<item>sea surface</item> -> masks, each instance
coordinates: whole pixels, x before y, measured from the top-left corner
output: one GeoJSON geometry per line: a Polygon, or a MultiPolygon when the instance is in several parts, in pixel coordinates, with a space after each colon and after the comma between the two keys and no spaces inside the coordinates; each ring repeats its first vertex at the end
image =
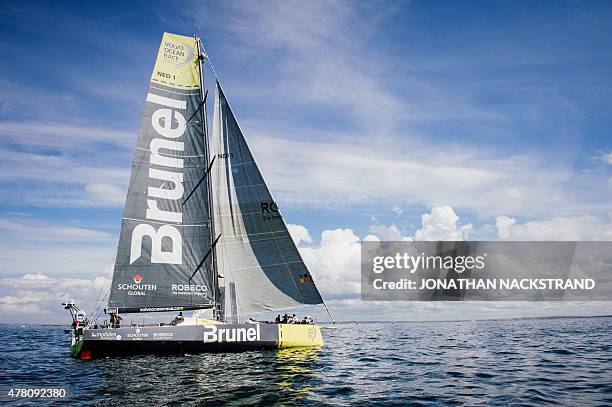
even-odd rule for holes
{"type": "MultiPolygon", "coordinates": [[[[227,354],[208,354],[173,356],[145,356],[84,361],[74,360],[69,356],[68,337],[61,328],[0,326],[2,345],[0,349],[0,403],[26,404],[25,400],[11,401],[4,395],[12,387],[66,387],[70,394],[68,398],[54,404],[111,405],[335,405],[522,405],[560,404],[572,406],[612,405],[612,317],[447,322],[365,323],[338,324],[337,329],[324,331],[327,346],[320,350],[274,350],[227,354]]],[[[30,405],[39,405],[51,402],[36,400],[30,405]]]]}

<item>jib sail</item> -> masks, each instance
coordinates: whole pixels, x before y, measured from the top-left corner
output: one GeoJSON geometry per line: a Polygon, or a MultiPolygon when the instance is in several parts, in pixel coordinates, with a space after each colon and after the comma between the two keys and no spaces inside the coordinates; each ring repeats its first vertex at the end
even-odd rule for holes
{"type": "Polygon", "coordinates": [[[240,314],[244,314],[309,304],[319,304],[323,301],[288,231],[282,216],[265,183],[220,86],[217,81],[213,121],[212,152],[215,156],[212,171],[213,208],[215,225],[215,234],[221,237],[215,247],[217,265],[221,284],[225,286],[226,313],[234,308],[240,314]]]}
{"type": "Polygon", "coordinates": [[[109,300],[109,307],[118,307],[120,312],[157,311],[204,308],[211,307],[213,300],[213,279],[206,262],[200,265],[210,247],[207,188],[198,183],[202,178],[207,165],[202,119],[200,79],[197,44],[194,38],[165,33],[158,54],[146,100],[137,147],[134,155],[129,187],[124,210],[114,274],[109,300]]]}

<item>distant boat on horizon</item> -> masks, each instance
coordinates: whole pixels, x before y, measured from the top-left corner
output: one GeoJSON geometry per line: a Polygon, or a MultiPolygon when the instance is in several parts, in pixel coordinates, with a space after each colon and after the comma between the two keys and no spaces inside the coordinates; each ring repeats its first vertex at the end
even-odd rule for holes
{"type": "Polygon", "coordinates": [[[184,353],[312,346],[323,346],[321,327],[308,318],[298,321],[288,318],[272,323],[251,320],[239,321],[245,315],[310,305],[325,304],[289,233],[283,217],[266,184],[250,150],[199,38],[164,33],[151,79],[134,156],[107,307],[104,311],[111,317],[110,327],[81,311],[73,300],[62,304],[70,311],[73,321],[71,332],[71,355],[83,359],[104,356],[143,353],[184,353]],[[180,312],[172,323],[121,326],[122,314],[146,312],[180,312]],[[207,99],[204,72],[207,60],[215,77],[214,111],[211,137],[208,130],[207,99]],[[192,317],[183,316],[182,311],[194,311],[192,317]]]}

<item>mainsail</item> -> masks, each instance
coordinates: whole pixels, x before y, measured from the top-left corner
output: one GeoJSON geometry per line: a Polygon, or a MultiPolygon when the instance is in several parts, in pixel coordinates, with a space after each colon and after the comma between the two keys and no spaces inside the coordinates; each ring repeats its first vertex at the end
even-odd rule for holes
{"type": "Polygon", "coordinates": [[[217,266],[221,284],[225,285],[226,313],[246,314],[307,304],[319,304],[323,301],[290,235],[280,212],[267,187],[220,86],[217,81],[213,120],[212,152],[215,160],[211,171],[215,233],[221,238],[215,247],[217,266]]]}
{"type": "Polygon", "coordinates": [[[158,54],[146,100],[137,147],[134,156],[128,192],[123,217],[114,274],[109,300],[109,307],[118,307],[120,312],[159,311],[213,307],[214,298],[214,279],[206,262],[202,263],[210,249],[210,243],[207,188],[200,183],[207,166],[207,160],[203,126],[203,115],[197,39],[165,33],[158,54]]]}

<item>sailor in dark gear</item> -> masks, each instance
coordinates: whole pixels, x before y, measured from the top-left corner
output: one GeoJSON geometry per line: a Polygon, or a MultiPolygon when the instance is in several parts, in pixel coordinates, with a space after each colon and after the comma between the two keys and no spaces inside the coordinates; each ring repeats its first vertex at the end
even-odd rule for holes
{"type": "Polygon", "coordinates": [[[289,321],[289,316],[286,314],[284,314],[282,318],[282,321],[280,322],[284,323],[288,323],[289,321]]]}
{"type": "Polygon", "coordinates": [[[114,328],[120,328],[120,321],[123,319],[117,314],[111,314],[110,319],[111,327],[114,328]]]}
{"type": "Polygon", "coordinates": [[[274,322],[278,324],[279,323],[281,323],[281,317],[279,313],[277,316],[278,317],[276,317],[274,322]]]}
{"type": "Polygon", "coordinates": [[[176,325],[180,324],[180,323],[184,322],[184,317],[181,310],[181,312],[179,312],[178,316],[177,316],[171,321],[171,325],[175,326],[176,325]]]}

